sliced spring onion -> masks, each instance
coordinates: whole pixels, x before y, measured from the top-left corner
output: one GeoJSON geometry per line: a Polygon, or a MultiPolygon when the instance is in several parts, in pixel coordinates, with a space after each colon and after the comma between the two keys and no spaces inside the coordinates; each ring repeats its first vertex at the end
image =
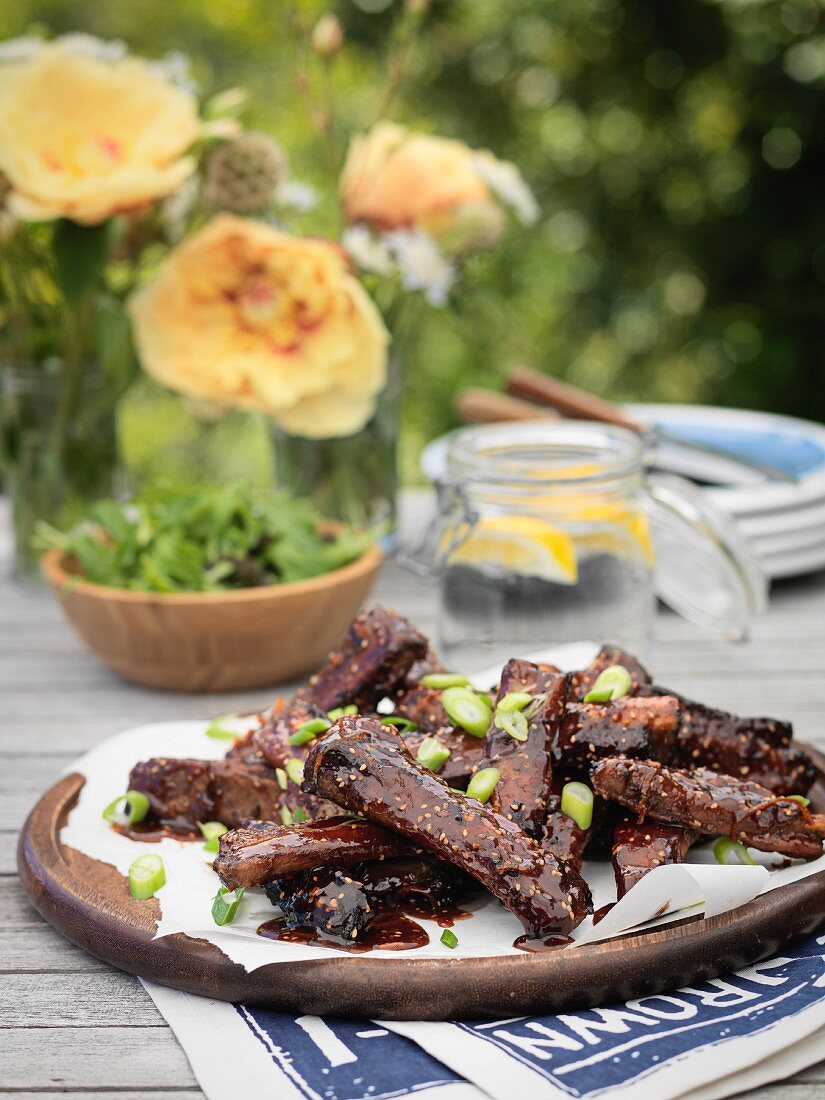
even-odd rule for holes
{"type": "Polygon", "coordinates": [[[504,712],[521,711],[525,709],[533,700],[534,696],[526,692],[508,692],[497,704],[496,710],[504,712]]]}
{"type": "Polygon", "coordinates": [[[244,894],[244,887],[238,887],[233,892],[222,886],[213,900],[212,915],[215,925],[222,926],[229,924],[234,920],[244,894]]]}
{"type": "Polygon", "coordinates": [[[494,721],[495,725],[519,742],[527,742],[529,735],[528,721],[524,713],[519,710],[502,711],[500,707],[495,712],[494,721]]]}
{"type": "Polygon", "coordinates": [[[436,737],[428,736],[420,743],[416,758],[418,763],[436,773],[451,755],[450,749],[436,737]]]}
{"type": "Polygon", "coordinates": [[[348,715],[353,715],[358,713],[358,707],[354,704],[351,704],[336,708],[328,712],[329,720],[334,723],[335,722],[342,717],[348,715]]]}
{"type": "Polygon", "coordinates": [[[126,794],[116,799],[107,806],[103,812],[103,818],[110,823],[122,826],[134,824],[141,821],[147,816],[150,805],[148,797],[142,792],[130,789],[126,794]]]}
{"type": "Polygon", "coordinates": [[[294,821],[293,815],[287,806],[282,806],[279,811],[279,815],[281,820],[284,825],[291,825],[294,821]]]}
{"type": "Polygon", "coordinates": [[[626,668],[621,665],[612,665],[604,669],[597,677],[590,692],[585,697],[585,702],[597,701],[601,702],[613,700],[626,696],[630,692],[632,685],[632,677],[626,668]],[[612,692],[606,699],[600,699],[591,698],[594,692],[603,692],[608,690],[612,692]]]}
{"type": "Polygon", "coordinates": [[[441,943],[448,948],[453,949],[458,945],[458,939],[454,932],[448,928],[443,930],[440,939],[441,943]]]}
{"type": "Polygon", "coordinates": [[[331,727],[331,723],[327,720],[319,717],[310,720],[305,723],[293,734],[287,739],[289,744],[294,745],[300,745],[305,744],[313,740],[321,733],[325,732],[331,727]]]}
{"type": "Polygon", "coordinates": [[[198,823],[198,827],[206,841],[203,851],[207,852],[217,852],[219,849],[219,838],[228,831],[228,827],[219,822],[209,821],[211,822],[198,823]]]}
{"type": "Polygon", "coordinates": [[[308,814],[300,807],[296,807],[293,816],[293,823],[298,824],[304,822],[308,820],[308,814]]]}
{"type": "Polygon", "coordinates": [[[417,723],[405,717],[394,715],[388,715],[381,718],[382,724],[386,725],[390,725],[396,728],[403,733],[408,732],[415,732],[418,728],[417,723]]]}
{"type": "Polygon", "coordinates": [[[485,737],[492,717],[492,710],[487,699],[463,686],[447,688],[442,692],[441,703],[450,719],[457,725],[472,735],[479,738],[485,737]]]}
{"type": "Polygon", "coordinates": [[[585,694],[583,701],[586,703],[604,703],[612,701],[613,697],[613,688],[606,688],[604,689],[594,689],[585,694]]]}
{"type": "Polygon", "coordinates": [[[470,686],[470,681],[467,677],[460,674],[446,673],[429,673],[420,678],[419,683],[426,687],[438,690],[443,690],[454,687],[470,686]]]}
{"type": "Polygon", "coordinates": [[[288,779],[286,771],[280,768],[275,768],[276,777],[280,789],[286,790],[288,785],[288,779]]]}
{"type": "Polygon", "coordinates": [[[571,818],[583,831],[591,827],[593,816],[594,796],[592,790],[584,783],[573,781],[565,784],[562,790],[561,803],[561,811],[571,818]]]}
{"type": "Polygon", "coordinates": [[[500,771],[495,768],[486,768],[478,771],[473,775],[467,787],[466,796],[474,798],[482,803],[487,803],[500,777],[500,771]]]}
{"type": "Polygon", "coordinates": [[[754,865],[755,861],[750,855],[744,845],[727,837],[719,837],[713,844],[713,853],[717,862],[724,865],[754,865]]]}
{"type": "Polygon", "coordinates": [[[793,795],[787,796],[789,800],[794,801],[798,803],[804,808],[809,807],[811,803],[810,799],[804,796],[800,795],[793,795]]]}
{"type": "Polygon", "coordinates": [[[304,775],[304,763],[296,757],[290,757],[286,763],[286,773],[291,781],[299,787],[303,781],[304,775]]]}
{"type": "Polygon", "coordinates": [[[233,719],[235,715],[223,715],[213,720],[210,724],[206,731],[206,736],[216,739],[228,739],[235,740],[242,735],[228,727],[225,723],[233,719]]]}
{"type": "Polygon", "coordinates": [[[129,868],[128,877],[131,896],[137,899],[146,899],[152,897],[166,882],[165,868],[160,856],[153,854],[147,854],[137,858],[129,868]]]}

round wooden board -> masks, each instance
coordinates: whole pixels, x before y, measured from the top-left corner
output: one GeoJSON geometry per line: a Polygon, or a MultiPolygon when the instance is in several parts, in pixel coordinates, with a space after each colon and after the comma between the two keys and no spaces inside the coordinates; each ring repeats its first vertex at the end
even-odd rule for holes
{"type": "MultiPolygon", "coordinates": [[[[312,961],[273,964],[248,973],[209,942],[178,934],[153,941],[159,901],[131,899],[126,880],[116,869],[60,845],[59,832],[83,785],[83,776],[74,773],[63,778],[42,797],[30,815],[19,839],[18,864],[25,891],[42,916],[71,941],[115,967],[175,988],[221,1000],[254,1004],[296,1012],[344,1017],[429,1020],[482,1017],[495,1018],[585,1008],[641,997],[720,975],[772,954],[790,940],[815,930],[825,918],[825,872],[772,891],[735,910],[709,919],[693,920],[575,950],[480,959],[433,960],[320,957],[312,961]]],[[[809,750],[822,771],[811,796],[814,809],[825,810],[825,758],[809,750]]]]}

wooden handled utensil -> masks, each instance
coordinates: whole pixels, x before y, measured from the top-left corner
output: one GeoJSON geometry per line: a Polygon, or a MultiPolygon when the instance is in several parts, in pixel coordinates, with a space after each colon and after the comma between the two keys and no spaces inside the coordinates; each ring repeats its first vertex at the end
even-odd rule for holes
{"type": "Polygon", "coordinates": [[[461,418],[468,423],[497,423],[495,422],[557,419],[559,414],[553,410],[516,397],[481,388],[468,388],[459,392],[456,398],[456,410],[461,418]]]}

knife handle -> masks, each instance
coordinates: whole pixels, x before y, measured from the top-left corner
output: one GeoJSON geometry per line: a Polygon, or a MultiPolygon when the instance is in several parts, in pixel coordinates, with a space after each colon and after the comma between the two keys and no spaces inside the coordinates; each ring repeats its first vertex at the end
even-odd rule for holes
{"type": "Polygon", "coordinates": [[[559,414],[548,408],[543,408],[534,403],[515,397],[482,388],[467,388],[459,392],[456,399],[456,410],[461,418],[468,423],[495,423],[500,422],[557,419],[559,414]]]}
{"type": "Polygon", "coordinates": [[[528,367],[516,367],[510,373],[507,385],[508,394],[534,402],[547,407],[553,408],[566,417],[596,421],[623,427],[643,435],[645,429],[611,402],[528,367]]]}

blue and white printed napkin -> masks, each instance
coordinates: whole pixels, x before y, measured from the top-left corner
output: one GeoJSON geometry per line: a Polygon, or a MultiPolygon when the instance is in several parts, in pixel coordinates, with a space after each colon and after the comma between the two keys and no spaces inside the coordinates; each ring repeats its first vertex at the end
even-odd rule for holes
{"type": "Polygon", "coordinates": [[[240,1066],[244,1095],[252,1100],[383,1100],[407,1096],[428,1100],[582,1100],[609,1094],[612,1100],[643,1096],[648,1100],[713,1100],[786,1077],[825,1057],[825,935],[813,935],[783,953],[726,977],[610,1007],[580,1012],[494,1021],[448,1022],[365,1022],[292,1015],[214,1001],[143,983],[178,1038],[208,1100],[222,1100],[238,1088],[240,1066]]]}

